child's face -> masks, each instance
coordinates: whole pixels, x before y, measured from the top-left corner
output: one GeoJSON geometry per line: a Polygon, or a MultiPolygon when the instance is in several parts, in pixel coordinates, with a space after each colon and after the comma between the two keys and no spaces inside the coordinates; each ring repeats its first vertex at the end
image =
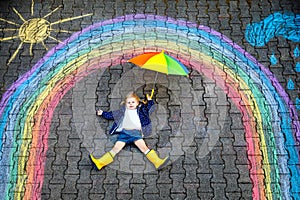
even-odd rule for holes
{"type": "Polygon", "coordinates": [[[130,97],[131,98],[127,98],[126,103],[126,108],[131,110],[136,109],[139,103],[136,98],[130,97]]]}

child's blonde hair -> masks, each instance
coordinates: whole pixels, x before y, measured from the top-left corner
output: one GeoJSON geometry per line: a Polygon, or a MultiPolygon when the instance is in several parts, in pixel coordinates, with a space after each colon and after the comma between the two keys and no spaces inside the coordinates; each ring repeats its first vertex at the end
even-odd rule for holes
{"type": "Polygon", "coordinates": [[[140,99],[138,95],[134,92],[129,92],[126,96],[124,100],[124,101],[121,102],[121,104],[125,104],[128,98],[134,98],[138,101],[136,102],[140,102],[140,99]]]}

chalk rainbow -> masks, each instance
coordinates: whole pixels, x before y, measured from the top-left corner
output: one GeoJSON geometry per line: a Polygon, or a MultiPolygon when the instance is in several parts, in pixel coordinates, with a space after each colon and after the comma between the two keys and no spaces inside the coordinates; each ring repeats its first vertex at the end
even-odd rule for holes
{"type": "Polygon", "coordinates": [[[247,145],[247,154],[249,162],[250,177],[253,184],[252,195],[254,199],[265,199],[292,198],[299,199],[300,183],[299,178],[299,150],[295,146],[300,139],[298,115],[288,95],[271,72],[243,49],[225,36],[205,26],[161,16],[140,14],[124,16],[94,24],[75,34],[51,50],[29,71],[17,80],[7,91],[2,98],[0,110],[0,140],[1,148],[0,161],[1,179],[4,184],[0,184],[0,199],[39,199],[41,192],[49,131],[53,112],[62,97],[80,80],[98,69],[116,65],[125,62],[129,59],[144,52],[164,50],[179,60],[188,67],[192,68],[214,81],[223,90],[242,113],[247,145]]]}

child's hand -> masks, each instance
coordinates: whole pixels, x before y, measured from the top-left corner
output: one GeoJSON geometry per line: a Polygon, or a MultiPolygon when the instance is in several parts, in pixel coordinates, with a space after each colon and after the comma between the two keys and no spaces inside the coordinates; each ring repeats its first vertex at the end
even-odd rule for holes
{"type": "Polygon", "coordinates": [[[151,95],[147,94],[146,93],[147,100],[152,100],[153,95],[154,93],[154,89],[152,89],[151,95]]]}
{"type": "Polygon", "coordinates": [[[100,116],[101,116],[103,112],[104,111],[100,109],[96,111],[98,112],[96,114],[100,116]]]}

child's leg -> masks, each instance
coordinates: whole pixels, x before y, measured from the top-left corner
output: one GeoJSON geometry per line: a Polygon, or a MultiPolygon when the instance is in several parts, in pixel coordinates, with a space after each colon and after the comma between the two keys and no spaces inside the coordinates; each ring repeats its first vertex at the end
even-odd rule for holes
{"type": "Polygon", "coordinates": [[[137,147],[144,153],[150,162],[154,165],[157,170],[162,168],[166,165],[169,160],[169,157],[167,157],[163,159],[159,158],[159,157],[156,152],[152,149],[153,150],[150,150],[143,139],[140,139],[134,142],[137,147]]]}
{"type": "Polygon", "coordinates": [[[121,141],[117,141],[114,146],[110,152],[114,156],[122,150],[126,144],[126,143],[121,141]]]}
{"type": "Polygon", "coordinates": [[[91,154],[90,153],[90,158],[93,163],[97,168],[99,170],[103,167],[113,162],[113,159],[118,152],[124,147],[126,143],[125,142],[117,141],[111,151],[105,153],[101,158],[97,159],[91,154]]]}
{"type": "Polygon", "coordinates": [[[144,153],[146,155],[150,150],[143,139],[140,139],[134,142],[134,144],[138,147],[140,151],[144,153]]]}

